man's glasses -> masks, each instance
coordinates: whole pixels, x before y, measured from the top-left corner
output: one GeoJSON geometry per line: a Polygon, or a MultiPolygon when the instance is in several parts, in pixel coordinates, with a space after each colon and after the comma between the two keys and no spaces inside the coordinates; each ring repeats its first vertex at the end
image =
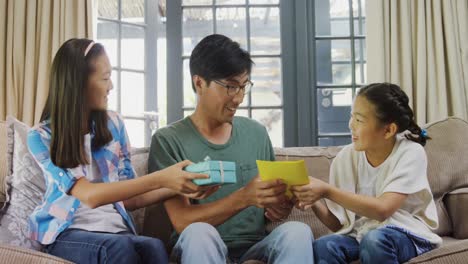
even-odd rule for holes
{"type": "Polygon", "coordinates": [[[249,80],[243,85],[229,85],[222,82],[218,80],[213,80],[213,81],[221,86],[225,87],[227,90],[227,94],[230,96],[234,96],[238,94],[241,90],[243,95],[249,93],[254,83],[249,80]]]}

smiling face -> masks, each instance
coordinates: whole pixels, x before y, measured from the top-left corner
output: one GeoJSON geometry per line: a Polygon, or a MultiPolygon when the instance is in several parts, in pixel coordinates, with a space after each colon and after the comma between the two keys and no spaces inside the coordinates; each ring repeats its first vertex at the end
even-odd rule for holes
{"type": "MultiPolygon", "coordinates": [[[[230,96],[227,92],[227,88],[213,81],[212,80],[208,86],[207,83],[202,77],[195,75],[193,78],[198,97],[197,109],[208,119],[221,124],[226,123],[231,123],[238,107],[243,102],[244,94],[241,90],[238,94],[230,96]]],[[[249,80],[249,74],[245,71],[244,73],[233,77],[217,80],[222,83],[231,86],[245,85],[249,80]]]]}
{"type": "Polygon", "coordinates": [[[352,134],[352,139],[355,150],[360,151],[366,151],[378,149],[389,136],[387,125],[382,125],[377,118],[375,108],[375,106],[368,101],[364,96],[357,96],[353,104],[351,116],[349,123],[349,127],[352,134]]]}
{"type": "Polygon", "coordinates": [[[103,53],[99,56],[92,62],[94,70],[90,75],[88,79],[88,83],[86,93],[86,98],[88,109],[92,111],[97,110],[107,110],[108,95],[113,86],[111,79],[111,73],[112,69],[109,60],[108,56],[104,53],[103,53]]]}

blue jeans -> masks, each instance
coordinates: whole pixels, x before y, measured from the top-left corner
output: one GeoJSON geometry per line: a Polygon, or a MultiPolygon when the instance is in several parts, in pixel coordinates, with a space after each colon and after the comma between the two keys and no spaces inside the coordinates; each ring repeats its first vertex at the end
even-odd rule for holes
{"type": "Polygon", "coordinates": [[[363,238],[360,243],[354,238],[346,235],[339,235],[333,234],[322,237],[313,242],[315,263],[320,264],[343,263],[349,263],[355,260],[359,259],[362,264],[373,263],[379,263],[383,264],[392,263],[403,263],[417,256],[416,249],[411,239],[405,233],[389,228],[380,228],[368,232],[363,238]]]}
{"type": "Polygon", "coordinates": [[[276,263],[313,264],[313,250],[312,246],[313,238],[312,232],[309,226],[299,222],[287,222],[274,229],[270,234],[247,250],[240,258],[229,259],[228,249],[217,231],[212,225],[205,223],[194,223],[188,226],[181,234],[172,252],[172,257],[175,261],[183,263],[202,263],[206,264],[210,263],[217,264],[233,261],[241,263],[248,260],[259,260],[268,263],[276,263]]]}
{"type": "Polygon", "coordinates": [[[109,233],[91,232],[78,229],[68,229],[61,233],[53,244],[46,246],[46,252],[48,253],[76,263],[90,264],[99,263],[168,263],[168,256],[164,245],[162,241],[158,239],[149,237],[139,236],[129,233],[121,233],[117,234],[109,233]]]}

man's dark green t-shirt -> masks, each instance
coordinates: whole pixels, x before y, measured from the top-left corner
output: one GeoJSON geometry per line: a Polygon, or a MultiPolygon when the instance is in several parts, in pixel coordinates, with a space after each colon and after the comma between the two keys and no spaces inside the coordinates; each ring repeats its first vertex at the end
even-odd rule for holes
{"type": "MultiPolygon", "coordinates": [[[[274,152],[266,129],[256,121],[243,117],[237,117],[233,118],[231,137],[226,144],[219,145],[210,143],[197,130],[189,117],[168,126],[160,129],[153,136],[149,155],[148,166],[149,172],[160,170],[186,159],[190,160],[195,163],[208,159],[213,160],[234,161],[236,165],[237,183],[222,186],[219,190],[206,199],[194,201],[191,203],[208,203],[225,197],[244,186],[258,174],[256,160],[274,160],[274,152]]],[[[250,247],[265,237],[265,225],[264,210],[251,205],[222,224],[216,227],[226,245],[231,249],[250,247]]]]}

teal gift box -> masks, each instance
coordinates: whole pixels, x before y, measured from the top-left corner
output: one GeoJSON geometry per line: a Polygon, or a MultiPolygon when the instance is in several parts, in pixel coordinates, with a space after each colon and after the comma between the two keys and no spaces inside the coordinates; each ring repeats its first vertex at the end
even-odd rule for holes
{"type": "Polygon", "coordinates": [[[235,162],[223,161],[217,161],[211,160],[189,165],[185,169],[186,171],[195,173],[208,174],[210,177],[206,179],[194,179],[193,182],[198,185],[208,185],[231,184],[237,182],[236,177],[236,167],[235,162]]]}

